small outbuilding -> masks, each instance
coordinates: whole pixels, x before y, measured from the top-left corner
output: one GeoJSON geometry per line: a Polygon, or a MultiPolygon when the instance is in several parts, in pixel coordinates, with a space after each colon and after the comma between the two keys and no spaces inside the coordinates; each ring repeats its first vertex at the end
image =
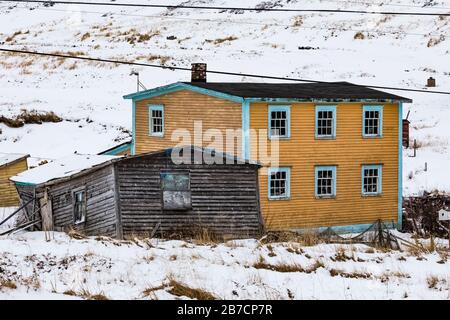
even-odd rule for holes
{"type": "Polygon", "coordinates": [[[16,191],[14,184],[8,178],[28,169],[27,159],[30,155],[23,154],[0,153],[0,207],[15,207],[19,205],[19,196],[16,191]]]}
{"type": "Polygon", "coordinates": [[[260,210],[258,182],[258,174],[259,164],[239,159],[226,154],[190,146],[168,149],[134,156],[122,157],[99,155],[75,155],[29,170],[11,178],[15,183],[23,203],[29,203],[25,210],[28,217],[39,208],[40,228],[47,230],[63,230],[67,228],[75,228],[88,235],[106,235],[119,238],[137,235],[162,237],[191,235],[207,230],[211,236],[225,238],[258,237],[263,231],[263,223],[260,210]],[[178,155],[175,161],[173,155],[178,155]]]}

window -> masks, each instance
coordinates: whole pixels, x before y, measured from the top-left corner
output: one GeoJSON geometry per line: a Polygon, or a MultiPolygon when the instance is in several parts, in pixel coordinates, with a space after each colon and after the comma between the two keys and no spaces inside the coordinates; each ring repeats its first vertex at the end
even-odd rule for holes
{"type": "Polygon", "coordinates": [[[149,108],[149,117],[150,135],[155,136],[163,136],[164,134],[164,107],[161,105],[151,105],[149,108]]]}
{"type": "Polygon", "coordinates": [[[162,194],[163,210],[187,210],[191,208],[190,174],[186,172],[163,172],[160,174],[162,194]]]}
{"type": "Polygon", "coordinates": [[[316,192],[315,190],[316,197],[334,197],[336,194],[336,166],[317,166],[315,169],[315,186],[316,192]]]}
{"type": "Polygon", "coordinates": [[[83,189],[83,191],[80,191],[74,192],[74,222],[75,224],[79,224],[85,222],[86,218],[86,193],[83,189]]]}
{"type": "Polygon", "coordinates": [[[336,130],[336,106],[316,106],[316,138],[335,138],[336,130]]]}
{"type": "Polygon", "coordinates": [[[363,137],[382,137],[382,126],[383,110],[382,106],[363,106],[363,137]]]}
{"type": "Polygon", "coordinates": [[[268,183],[269,191],[269,199],[286,199],[290,197],[290,168],[269,168],[268,173],[269,185],[268,183]]]}
{"type": "Polygon", "coordinates": [[[381,165],[362,165],[362,195],[377,195],[381,194],[382,169],[381,165]]]}
{"type": "Polygon", "coordinates": [[[290,138],[290,106],[269,106],[269,138],[290,138]]]}

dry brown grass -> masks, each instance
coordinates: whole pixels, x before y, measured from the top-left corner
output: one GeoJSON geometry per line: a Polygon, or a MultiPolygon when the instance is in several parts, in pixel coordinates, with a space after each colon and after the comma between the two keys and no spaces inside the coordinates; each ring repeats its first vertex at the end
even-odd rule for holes
{"type": "Polygon", "coordinates": [[[284,263],[275,265],[267,263],[264,258],[265,257],[260,256],[259,261],[254,264],[253,265],[254,268],[259,269],[264,269],[283,273],[294,272],[311,273],[324,266],[323,262],[319,260],[316,260],[311,266],[307,268],[303,268],[303,267],[297,264],[288,264],[284,263]]]}
{"type": "Polygon", "coordinates": [[[179,282],[173,278],[171,278],[168,284],[169,289],[168,290],[169,293],[176,296],[184,296],[192,299],[203,300],[217,300],[217,297],[216,297],[211,293],[203,289],[195,288],[188,287],[188,286],[179,282]]]}
{"type": "Polygon", "coordinates": [[[205,42],[215,44],[213,45],[218,45],[223,43],[225,42],[229,42],[234,41],[238,39],[238,37],[234,36],[227,36],[229,37],[222,38],[218,38],[213,40],[207,39],[206,38],[205,42]]]}
{"type": "Polygon", "coordinates": [[[0,279],[0,289],[4,288],[11,289],[17,289],[17,287],[16,283],[10,280],[4,279],[0,279]]]}
{"type": "Polygon", "coordinates": [[[83,41],[87,40],[91,36],[89,32],[87,32],[83,34],[81,38],[81,41],[83,41]]]}
{"type": "Polygon", "coordinates": [[[273,232],[268,233],[263,242],[266,243],[272,243],[283,242],[294,243],[298,245],[305,246],[313,246],[324,242],[324,240],[320,238],[317,232],[311,231],[306,231],[301,233],[291,232],[287,231],[273,232]]]}
{"type": "Polygon", "coordinates": [[[0,116],[0,123],[4,123],[7,127],[16,128],[22,127],[26,124],[41,124],[45,122],[52,122],[54,123],[62,121],[62,118],[58,116],[53,112],[39,112],[35,110],[27,111],[29,110],[24,110],[17,116],[12,118],[8,118],[4,116],[0,116]]]}
{"type": "Polygon", "coordinates": [[[109,300],[109,299],[103,292],[97,293],[91,293],[88,289],[84,288],[82,289],[75,295],[81,297],[87,300],[109,300]]]}
{"type": "Polygon", "coordinates": [[[77,296],[77,294],[74,290],[70,289],[66,290],[62,293],[65,295],[72,296],[77,296]]]}
{"type": "Polygon", "coordinates": [[[332,277],[339,276],[346,278],[350,278],[361,279],[359,278],[366,279],[372,277],[372,275],[370,273],[366,272],[354,271],[350,272],[346,272],[340,269],[335,269],[333,268],[329,270],[330,274],[332,277]]]}
{"type": "Polygon", "coordinates": [[[159,286],[146,288],[142,293],[143,296],[145,297],[149,297],[153,299],[155,298],[154,292],[156,291],[163,290],[167,287],[165,285],[161,285],[159,286]]]}
{"type": "Polygon", "coordinates": [[[344,262],[350,260],[355,261],[355,260],[354,256],[347,255],[346,250],[347,249],[343,246],[339,246],[337,247],[336,248],[336,252],[334,256],[330,258],[333,261],[344,262]]]}
{"type": "Polygon", "coordinates": [[[87,237],[84,233],[79,230],[78,230],[73,227],[69,227],[66,231],[67,235],[73,239],[79,240],[84,239],[88,238],[87,237]]]}

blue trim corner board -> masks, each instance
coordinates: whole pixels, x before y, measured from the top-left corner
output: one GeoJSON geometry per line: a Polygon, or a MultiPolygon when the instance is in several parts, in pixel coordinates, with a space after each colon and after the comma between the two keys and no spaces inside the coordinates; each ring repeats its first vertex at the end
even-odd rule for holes
{"type": "Polygon", "coordinates": [[[403,103],[398,101],[398,203],[397,224],[397,228],[400,232],[402,229],[402,222],[403,214],[402,210],[403,202],[403,146],[402,142],[403,130],[403,103]]]}
{"type": "Polygon", "coordinates": [[[250,159],[250,105],[249,101],[245,100],[242,103],[242,153],[242,157],[245,161],[250,159]]]}

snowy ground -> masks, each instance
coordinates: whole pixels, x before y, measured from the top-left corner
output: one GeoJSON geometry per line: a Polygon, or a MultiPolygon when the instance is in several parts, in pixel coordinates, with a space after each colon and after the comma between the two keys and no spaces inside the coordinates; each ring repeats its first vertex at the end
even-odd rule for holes
{"type": "MultiPolygon", "coordinates": [[[[45,7],[41,4],[26,4],[0,3],[0,47],[62,53],[188,67],[191,62],[207,62],[209,69],[305,78],[329,81],[349,81],[357,83],[425,89],[426,79],[431,76],[437,79],[437,90],[450,92],[450,44],[449,39],[450,17],[425,17],[311,13],[299,15],[291,13],[153,9],[64,5],[45,7]],[[356,32],[362,32],[364,39],[355,39],[356,32]],[[312,47],[307,50],[298,47],[312,47]]],[[[135,79],[130,75],[131,67],[6,54],[0,53],[0,115],[11,116],[17,115],[21,109],[53,111],[63,118],[63,122],[38,125],[28,125],[14,130],[0,123],[0,152],[30,153],[34,162],[39,158],[54,159],[76,151],[80,153],[96,153],[129,138],[131,126],[131,104],[122,99],[122,95],[135,91],[135,79]]],[[[411,138],[417,140],[420,147],[417,158],[411,158],[411,149],[404,153],[405,195],[438,188],[450,192],[449,147],[450,132],[448,122],[450,115],[450,96],[402,92],[393,92],[412,98],[414,103],[405,105],[405,113],[411,111],[411,138]]],[[[450,0],[408,0],[362,1],[313,0],[297,1],[277,0],[269,2],[276,7],[298,8],[353,9],[389,11],[450,12],[450,0]]],[[[141,74],[141,80],[148,88],[173,82],[190,80],[190,73],[148,68],[136,68],[141,74]]],[[[192,5],[243,6],[243,1],[221,0],[190,0],[183,3],[192,5]]],[[[209,81],[262,81],[257,79],[210,75],[209,81]]],[[[261,0],[244,1],[248,7],[260,4],[261,0]]],[[[180,0],[173,0],[166,3],[180,4],[180,0]]]]}
{"type": "MultiPolygon", "coordinates": [[[[241,240],[218,244],[200,245],[182,241],[147,240],[119,241],[103,238],[73,239],[62,233],[54,233],[55,239],[49,242],[44,241],[44,233],[36,232],[0,238],[0,299],[73,299],[99,297],[111,299],[184,299],[188,297],[171,294],[170,280],[191,288],[200,289],[220,299],[450,299],[450,266],[445,240],[437,241],[439,252],[419,253],[410,250],[385,252],[362,245],[345,245],[321,244],[309,247],[293,242],[262,244],[255,240],[241,240]],[[273,271],[274,266],[281,268],[294,268],[289,272],[273,271]]],[[[404,238],[410,238],[407,234],[397,234],[404,238]]]]}

